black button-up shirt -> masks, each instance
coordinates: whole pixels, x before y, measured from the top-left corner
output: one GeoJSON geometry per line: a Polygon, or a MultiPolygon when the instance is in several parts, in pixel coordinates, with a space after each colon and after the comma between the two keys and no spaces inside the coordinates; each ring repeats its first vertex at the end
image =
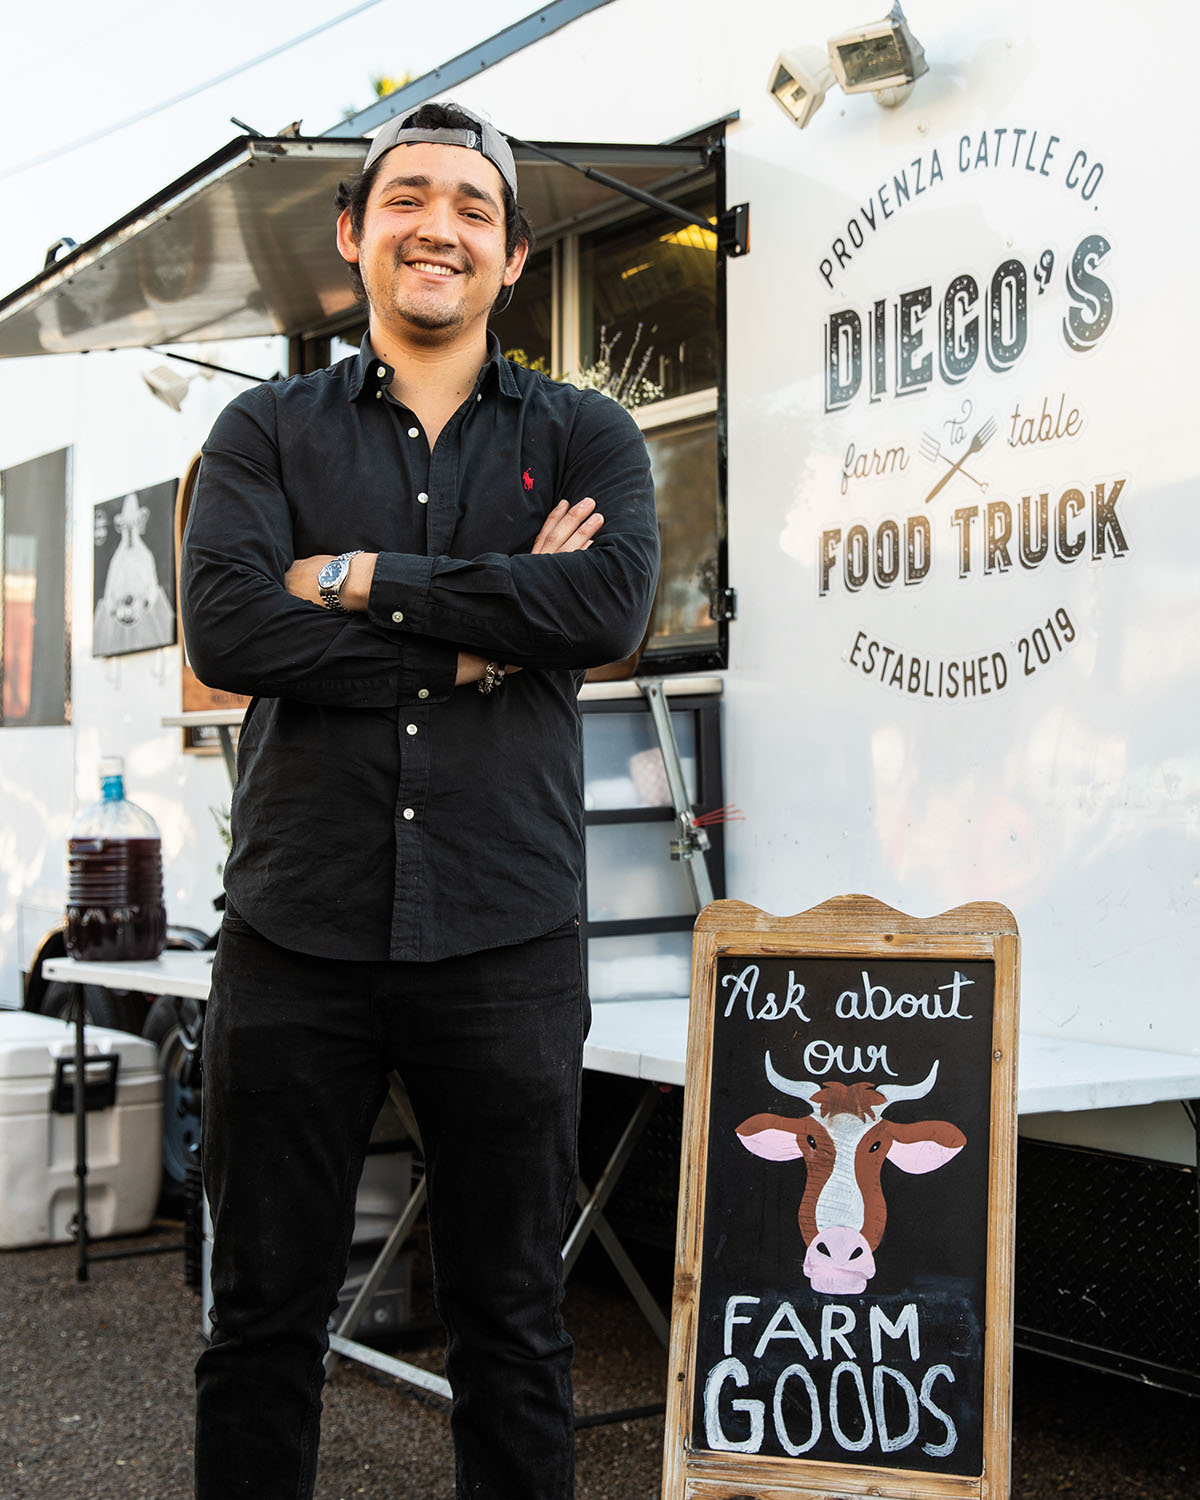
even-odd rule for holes
{"type": "Polygon", "coordinates": [[[493,335],[475,388],[430,447],[419,420],[387,392],[394,373],[364,342],[358,356],[311,375],[260,386],[236,398],[218,419],[205,446],[184,545],[181,586],[187,648],[198,677],[214,687],[253,695],[241,732],[226,889],[237,911],[266,938],[297,951],[333,958],[430,960],[517,942],[551,930],[577,912],[584,857],[579,689],[585,668],[629,655],[642,637],[656,584],[658,540],[647,451],[635,422],[609,397],[549,380],[504,360],[493,335]],[[358,549],[379,553],[367,611],[343,617],[286,593],[283,574],[295,558],[358,549]],[[606,521],[590,549],[532,556],[529,549],[553,504],[593,496],[606,521]],[[454,682],[459,649],[522,667],[489,696],[454,682]]]}

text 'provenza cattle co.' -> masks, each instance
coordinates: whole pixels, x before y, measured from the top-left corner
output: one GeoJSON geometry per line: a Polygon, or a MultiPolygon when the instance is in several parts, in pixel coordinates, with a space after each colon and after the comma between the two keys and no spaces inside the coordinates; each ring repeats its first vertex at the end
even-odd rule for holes
{"type": "Polygon", "coordinates": [[[987,966],[969,963],[747,960],[723,962],[717,989],[714,1084],[722,1105],[710,1124],[709,1173],[722,1172],[721,1201],[744,1204],[707,1232],[713,1249],[706,1267],[708,1297],[697,1382],[697,1434],[710,1450],[845,1460],[850,1455],[933,1470],[973,1461],[979,1445],[983,1263],[982,1225],[986,1219],[992,984],[987,966]],[[736,1242],[742,1224],[759,1245],[753,1280],[736,1242]],[[739,1068],[724,1059],[748,1058],[739,1068]]]}

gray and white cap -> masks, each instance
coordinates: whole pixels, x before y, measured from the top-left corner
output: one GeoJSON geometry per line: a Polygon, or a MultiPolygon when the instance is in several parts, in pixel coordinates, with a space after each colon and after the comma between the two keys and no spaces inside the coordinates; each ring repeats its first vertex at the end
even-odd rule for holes
{"type": "Polygon", "coordinates": [[[364,172],[385,152],[398,145],[411,144],[433,144],[459,146],[478,151],[495,165],[515,199],[517,192],[516,168],[512,151],[505,137],[491,125],[463,107],[455,104],[456,111],[472,121],[472,128],[431,128],[408,125],[415,112],[411,112],[385,124],[372,140],[364,165],[364,172]]]}

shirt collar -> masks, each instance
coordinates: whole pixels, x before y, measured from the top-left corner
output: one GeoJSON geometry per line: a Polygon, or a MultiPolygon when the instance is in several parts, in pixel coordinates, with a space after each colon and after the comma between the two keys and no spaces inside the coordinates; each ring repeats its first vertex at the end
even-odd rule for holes
{"type": "MultiPolygon", "coordinates": [[[[353,402],[364,396],[372,397],[378,392],[387,390],[394,377],[394,369],[374,353],[368,333],[364,334],[351,374],[348,399],[353,402]]],[[[494,380],[503,394],[520,400],[522,395],[509,361],[503,357],[497,336],[490,329],[487,335],[488,356],[477,379],[476,390],[481,391],[486,388],[488,382],[494,380]]]]}
{"type": "Polygon", "coordinates": [[[370,343],[369,333],[364,333],[351,375],[349,398],[353,402],[364,394],[370,396],[389,387],[395,371],[375,355],[370,343]]]}

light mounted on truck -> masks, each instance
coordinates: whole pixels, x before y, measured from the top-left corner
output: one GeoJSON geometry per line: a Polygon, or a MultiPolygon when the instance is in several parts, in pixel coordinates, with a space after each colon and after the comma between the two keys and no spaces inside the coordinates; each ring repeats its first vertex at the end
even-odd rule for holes
{"type": "Polygon", "coordinates": [[[828,46],[829,58],[838,83],[846,93],[875,92],[879,104],[892,108],[907,98],[916,79],[928,71],[923,47],[912,34],[897,0],[887,17],[876,23],[861,27],[829,40],[828,46]]]}
{"type": "Polygon", "coordinates": [[[826,52],[815,46],[799,46],[778,54],[768,80],[767,90],[798,128],[807,126],[836,82],[847,94],[871,92],[882,107],[896,107],[910,95],[915,79],[928,71],[923,46],[912,36],[898,0],[886,18],[829,40],[826,52]]]}
{"type": "Polygon", "coordinates": [[[767,90],[798,128],[804,128],[824,101],[826,94],[834,85],[834,75],[827,56],[817,47],[799,47],[780,54],[773,63],[767,90]]]}

